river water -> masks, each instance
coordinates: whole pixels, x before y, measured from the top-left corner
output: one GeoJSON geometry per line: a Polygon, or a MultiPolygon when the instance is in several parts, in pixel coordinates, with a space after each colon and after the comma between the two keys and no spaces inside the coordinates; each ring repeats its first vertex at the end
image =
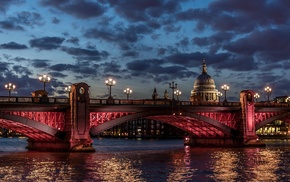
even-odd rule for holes
{"type": "Polygon", "coordinates": [[[126,181],[130,182],[135,181],[150,181],[154,182],[171,181],[264,181],[290,181],[290,144],[286,141],[268,141],[267,147],[263,148],[191,148],[184,146],[182,140],[144,140],[122,139],[95,138],[93,145],[96,150],[94,153],[72,153],[50,152],[34,152],[25,150],[26,142],[26,138],[0,138],[0,181],[29,181],[33,182],[38,181],[77,181],[89,182],[92,181],[126,181]]]}

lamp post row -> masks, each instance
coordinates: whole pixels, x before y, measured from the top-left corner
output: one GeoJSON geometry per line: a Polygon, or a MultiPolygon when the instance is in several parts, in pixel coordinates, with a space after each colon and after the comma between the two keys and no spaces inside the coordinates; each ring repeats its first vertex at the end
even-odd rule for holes
{"type": "MultiPolygon", "coordinates": [[[[177,89],[177,83],[175,83],[175,85],[173,80],[172,83],[169,83],[169,88],[173,89],[172,90],[172,97],[173,101],[175,99],[174,96],[175,95],[177,96],[177,100],[179,100],[179,96],[181,95],[181,91],[177,89]]],[[[38,77],[39,81],[43,83],[43,90],[46,91],[46,83],[48,83],[51,81],[51,77],[45,74],[42,75],[38,77]]],[[[109,98],[112,98],[112,93],[111,95],[112,87],[116,85],[116,81],[111,78],[110,78],[106,80],[105,79],[105,83],[109,88],[109,98]]],[[[11,96],[11,92],[16,88],[16,85],[11,83],[5,84],[5,89],[7,89],[9,97],[11,96]]],[[[267,102],[270,102],[270,97],[272,93],[272,88],[268,86],[264,88],[264,90],[267,94],[267,102]]],[[[226,94],[227,92],[230,88],[228,85],[225,84],[221,86],[221,89],[224,90],[225,98],[225,100],[223,101],[227,102],[226,94]]],[[[129,99],[129,95],[133,92],[130,88],[126,88],[123,93],[127,95],[127,100],[129,99]]],[[[257,103],[260,96],[257,92],[256,94],[255,92],[254,97],[257,103]]],[[[223,94],[221,92],[217,92],[216,95],[218,98],[218,99],[220,103],[220,98],[223,94]]],[[[65,86],[65,92],[66,92],[70,93],[71,89],[71,86],[67,86],[66,88],[65,86]]]]}

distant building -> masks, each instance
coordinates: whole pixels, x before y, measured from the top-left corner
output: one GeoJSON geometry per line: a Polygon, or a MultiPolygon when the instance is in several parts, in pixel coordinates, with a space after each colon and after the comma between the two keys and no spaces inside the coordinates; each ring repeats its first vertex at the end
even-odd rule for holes
{"type": "Polygon", "coordinates": [[[274,102],[279,103],[289,103],[290,101],[290,97],[288,96],[278,96],[274,98],[274,102]]]}
{"type": "Polygon", "coordinates": [[[190,101],[194,101],[192,102],[198,101],[219,102],[218,89],[217,91],[216,86],[214,80],[211,76],[207,74],[207,69],[206,64],[204,59],[203,62],[202,72],[196,79],[193,86],[193,90],[191,90],[191,94],[190,101]]]}
{"type": "Polygon", "coordinates": [[[129,121],[102,132],[100,136],[107,137],[119,137],[138,138],[180,138],[186,135],[186,132],[180,129],[165,123],[159,121],[143,118],[137,118],[139,119],[129,121]]]}

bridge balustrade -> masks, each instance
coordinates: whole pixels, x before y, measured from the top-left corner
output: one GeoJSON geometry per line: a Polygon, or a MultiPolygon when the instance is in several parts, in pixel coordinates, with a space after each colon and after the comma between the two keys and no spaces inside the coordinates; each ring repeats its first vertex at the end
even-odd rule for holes
{"type": "Polygon", "coordinates": [[[261,102],[259,103],[255,103],[255,107],[290,107],[290,103],[279,103],[269,102],[271,103],[267,102],[261,102]]]}
{"type": "MultiPolygon", "coordinates": [[[[40,97],[10,97],[0,96],[0,103],[40,103],[42,102],[40,97]]],[[[44,103],[51,103],[56,104],[54,103],[63,104],[69,104],[69,99],[67,98],[55,98],[49,97],[48,100],[49,101],[44,103]]]]}
{"type": "MultiPolygon", "coordinates": [[[[114,102],[111,104],[122,105],[172,105],[172,100],[154,100],[150,99],[138,100],[132,100],[118,99],[114,99],[114,102]]],[[[239,106],[241,105],[240,102],[227,102],[226,104],[223,102],[201,102],[183,101],[179,101],[175,100],[173,103],[175,104],[173,105],[188,106],[220,106],[218,107],[227,106],[239,106]]],[[[93,105],[106,105],[108,104],[107,99],[90,99],[90,104],[93,105]]]]}

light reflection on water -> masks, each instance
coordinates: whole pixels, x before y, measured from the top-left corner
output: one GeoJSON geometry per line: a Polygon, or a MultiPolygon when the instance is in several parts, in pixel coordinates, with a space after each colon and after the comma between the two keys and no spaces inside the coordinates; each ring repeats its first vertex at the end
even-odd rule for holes
{"type": "Polygon", "coordinates": [[[26,143],[26,139],[12,138],[0,138],[0,181],[97,181],[199,181],[290,181],[290,145],[287,143],[283,145],[269,145],[265,148],[191,148],[183,146],[182,140],[137,140],[115,139],[94,139],[94,143],[95,153],[74,153],[30,152],[25,150],[26,143]]]}

